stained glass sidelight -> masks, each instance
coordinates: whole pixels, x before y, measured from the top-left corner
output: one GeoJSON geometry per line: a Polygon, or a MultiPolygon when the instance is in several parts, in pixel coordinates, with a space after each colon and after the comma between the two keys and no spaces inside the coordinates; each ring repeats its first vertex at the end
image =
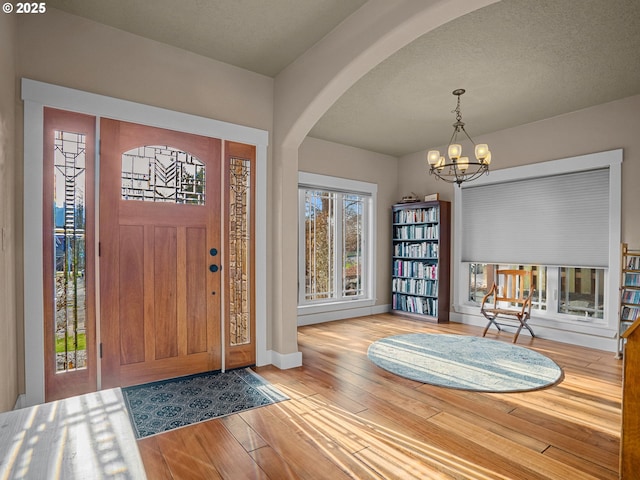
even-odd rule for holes
{"type": "Polygon", "coordinates": [[[229,265],[228,271],[229,285],[229,313],[230,325],[229,329],[230,339],[230,345],[242,345],[250,343],[250,275],[250,236],[251,214],[250,207],[251,177],[250,160],[232,157],[230,161],[229,190],[229,265]]]}
{"type": "Polygon", "coordinates": [[[186,152],[167,146],[141,146],[130,150],[122,154],[122,198],[126,200],[139,200],[153,202],[164,202],[201,205],[205,205],[205,166],[198,158],[186,152]]]}
{"type": "Polygon", "coordinates": [[[86,173],[85,153],[86,139],[84,134],[56,130],[54,144],[54,233],[55,269],[54,267],[55,328],[56,374],[70,371],[87,368],[86,331],[85,323],[87,310],[86,300],[85,261],[86,246],[85,235],[86,211],[85,207],[86,173]]]}

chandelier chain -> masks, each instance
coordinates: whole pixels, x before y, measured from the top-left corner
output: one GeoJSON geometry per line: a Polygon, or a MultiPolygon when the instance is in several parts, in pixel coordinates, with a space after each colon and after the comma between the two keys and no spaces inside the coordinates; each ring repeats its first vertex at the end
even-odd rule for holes
{"type": "Polygon", "coordinates": [[[460,124],[462,119],[461,109],[460,105],[461,101],[460,98],[461,94],[457,96],[457,105],[455,109],[450,113],[456,113],[456,124],[460,124]]]}

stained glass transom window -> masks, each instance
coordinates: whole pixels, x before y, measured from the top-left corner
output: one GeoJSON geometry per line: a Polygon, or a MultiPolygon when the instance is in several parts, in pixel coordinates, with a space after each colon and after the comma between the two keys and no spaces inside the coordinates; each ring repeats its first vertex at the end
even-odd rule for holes
{"type": "Polygon", "coordinates": [[[85,227],[86,223],[85,195],[86,183],[86,165],[85,156],[86,138],[84,134],[60,131],[56,130],[54,142],[54,220],[54,241],[55,263],[54,273],[55,333],[56,373],[87,368],[86,331],[86,251],[85,227]]]}
{"type": "Polygon", "coordinates": [[[247,344],[251,341],[250,322],[250,251],[250,236],[251,214],[250,208],[251,176],[251,164],[249,160],[238,158],[230,158],[229,188],[229,267],[228,271],[229,281],[229,291],[230,345],[242,345],[247,344]]]}
{"type": "Polygon", "coordinates": [[[126,200],[138,200],[152,202],[163,202],[201,205],[205,205],[205,166],[198,158],[186,152],[167,146],[160,146],[155,145],[137,147],[122,154],[122,198],[126,200]]]}

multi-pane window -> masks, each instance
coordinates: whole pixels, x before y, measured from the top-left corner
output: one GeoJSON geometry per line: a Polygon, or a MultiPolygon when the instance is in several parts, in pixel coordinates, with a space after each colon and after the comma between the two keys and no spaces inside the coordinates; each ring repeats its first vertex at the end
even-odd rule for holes
{"type": "Polygon", "coordinates": [[[540,312],[545,311],[554,314],[569,315],[575,319],[579,318],[588,321],[604,318],[604,268],[551,267],[545,266],[501,265],[474,263],[469,263],[468,300],[479,304],[484,296],[492,285],[495,271],[499,268],[520,268],[533,271],[534,295],[532,308],[540,312]]]}
{"type": "Polygon", "coordinates": [[[336,191],[318,188],[305,187],[300,189],[300,247],[301,273],[299,281],[299,304],[319,303],[364,298],[368,293],[367,267],[369,254],[367,250],[368,218],[371,195],[336,191]]]}

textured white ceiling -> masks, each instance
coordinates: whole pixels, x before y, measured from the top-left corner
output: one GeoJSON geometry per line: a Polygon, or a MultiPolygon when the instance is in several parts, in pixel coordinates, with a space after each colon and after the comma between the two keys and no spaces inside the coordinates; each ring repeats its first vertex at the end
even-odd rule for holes
{"type": "Polygon", "coordinates": [[[172,45],[236,66],[272,77],[316,43],[344,19],[364,4],[367,0],[48,0],[47,5],[132,33],[164,43],[172,45]]]}
{"type": "Polygon", "coordinates": [[[539,120],[640,93],[640,0],[503,0],[453,21],[421,37],[386,60],[353,86],[324,116],[310,132],[311,136],[359,146],[370,150],[396,155],[406,154],[447,143],[451,134],[456,99],[451,92],[457,88],[467,89],[461,99],[463,118],[471,137],[539,120]]]}
{"type": "MultiPolygon", "coordinates": [[[[640,0],[503,0],[458,19],[425,35],[392,56],[365,76],[340,98],[310,132],[310,136],[398,156],[445,144],[450,136],[456,98],[450,93],[458,87],[468,90],[462,98],[463,118],[472,137],[486,133],[554,116],[640,93],[640,0]]],[[[366,1],[360,0],[48,0],[47,5],[268,76],[275,76],[366,1]]]]}

